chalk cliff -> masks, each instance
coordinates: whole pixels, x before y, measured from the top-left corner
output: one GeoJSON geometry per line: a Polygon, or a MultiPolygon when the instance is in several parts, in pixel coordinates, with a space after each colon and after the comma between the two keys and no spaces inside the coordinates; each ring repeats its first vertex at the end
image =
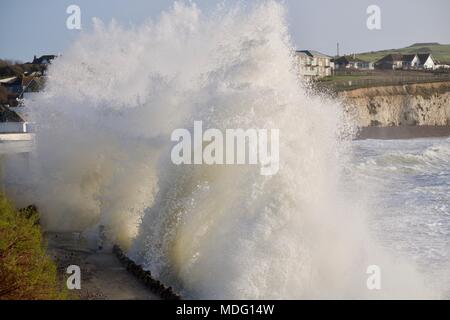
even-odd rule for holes
{"type": "Polygon", "coordinates": [[[432,125],[437,126],[450,125],[450,82],[415,84],[410,85],[377,87],[357,89],[348,91],[340,92],[339,96],[343,101],[348,111],[354,115],[359,125],[364,127],[371,126],[388,126],[411,125],[432,125]]]}

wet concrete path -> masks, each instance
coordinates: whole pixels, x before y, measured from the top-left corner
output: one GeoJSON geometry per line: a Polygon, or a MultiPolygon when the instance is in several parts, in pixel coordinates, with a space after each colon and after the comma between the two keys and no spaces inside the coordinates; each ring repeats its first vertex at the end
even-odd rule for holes
{"type": "Polygon", "coordinates": [[[81,290],[70,290],[82,300],[159,300],[160,298],[154,294],[142,283],[126,270],[126,269],[112,252],[112,249],[96,250],[78,233],[73,232],[65,233],[60,233],[48,232],[44,234],[48,245],[47,251],[49,255],[57,264],[59,274],[65,283],[69,274],[66,274],[67,267],[71,265],[76,265],[80,267],[81,275],[81,290]]]}

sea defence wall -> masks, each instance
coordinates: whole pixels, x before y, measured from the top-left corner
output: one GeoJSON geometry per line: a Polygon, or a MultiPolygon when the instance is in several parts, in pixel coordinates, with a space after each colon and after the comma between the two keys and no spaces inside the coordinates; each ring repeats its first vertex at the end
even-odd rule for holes
{"type": "Polygon", "coordinates": [[[118,245],[113,245],[113,252],[130,273],[132,274],[146,285],[151,291],[159,296],[165,300],[180,300],[181,298],[178,294],[174,292],[172,288],[164,286],[160,281],[154,279],[149,271],[143,270],[142,266],[138,265],[125,254],[118,245]]]}
{"type": "Polygon", "coordinates": [[[355,118],[359,126],[363,127],[378,126],[384,127],[391,126],[406,126],[410,125],[425,126],[443,126],[450,125],[450,82],[439,82],[437,83],[430,83],[364,88],[339,92],[338,96],[342,99],[346,108],[355,118]]]}

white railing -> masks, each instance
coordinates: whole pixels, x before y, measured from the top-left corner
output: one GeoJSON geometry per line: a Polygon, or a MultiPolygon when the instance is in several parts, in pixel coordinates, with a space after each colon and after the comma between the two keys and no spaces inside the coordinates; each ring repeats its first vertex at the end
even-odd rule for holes
{"type": "Polygon", "coordinates": [[[27,122],[0,122],[0,133],[27,133],[31,131],[30,124],[27,122]]]}

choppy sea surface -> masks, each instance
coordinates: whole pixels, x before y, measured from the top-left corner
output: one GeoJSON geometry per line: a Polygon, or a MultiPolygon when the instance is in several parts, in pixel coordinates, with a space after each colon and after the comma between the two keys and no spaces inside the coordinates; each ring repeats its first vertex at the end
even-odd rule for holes
{"type": "Polygon", "coordinates": [[[449,276],[450,264],[450,138],[435,138],[431,139],[393,140],[363,140],[354,142],[354,172],[376,196],[379,208],[371,218],[370,225],[376,237],[388,248],[397,254],[406,256],[415,261],[423,273],[427,275],[429,281],[443,288],[445,298],[450,298],[450,280],[449,276]]]}

